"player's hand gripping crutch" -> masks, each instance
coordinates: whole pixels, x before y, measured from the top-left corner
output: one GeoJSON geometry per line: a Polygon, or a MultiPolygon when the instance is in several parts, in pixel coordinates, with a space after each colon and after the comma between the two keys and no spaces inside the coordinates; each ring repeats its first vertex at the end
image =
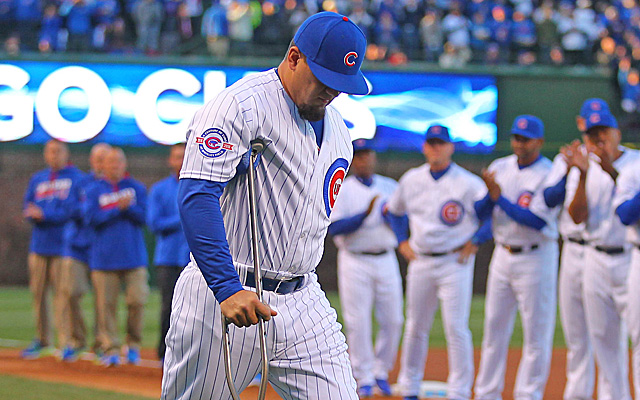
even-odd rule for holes
{"type": "MultiPolygon", "coordinates": [[[[259,301],[263,302],[262,283],[262,275],[260,267],[257,225],[257,207],[255,189],[255,164],[259,155],[265,148],[264,142],[259,139],[251,141],[251,149],[250,162],[248,170],[248,188],[250,215],[251,241],[253,259],[256,293],[259,301]]],[[[226,379],[233,400],[241,400],[236,390],[231,369],[231,354],[228,330],[229,323],[224,315],[221,312],[222,317],[223,339],[223,348],[226,379]]],[[[268,378],[268,364],[266,342],[266,332],[263,318],[259,317],[258,322],[261,356],[261,378],[258,397],[259,400],[264,400],[266,393],[268,378]]]]}

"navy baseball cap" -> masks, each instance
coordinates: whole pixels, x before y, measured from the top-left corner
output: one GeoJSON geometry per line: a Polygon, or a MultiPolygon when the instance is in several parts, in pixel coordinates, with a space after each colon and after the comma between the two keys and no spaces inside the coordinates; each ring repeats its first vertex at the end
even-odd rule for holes
{"type": "Polygon", "coordinates": [[[347,17],[333,12],[319,12],[305,20],[296,33],[293,40],[295,44],[306,57],[306,61],[316,78],[330,88],[344,93],[362,95],[369,93],[369,88],[360,68],[365,56],[366,48],[366,38],[361,29],[347,17]]]}
{"type": "Polygon", "coordinates": [[[589,114],[585,117],[586,123],[586,129],[588,130],[593,127],[598,126],[614,128],[618,129],[618,124],[616,119],[610,112],[606,111],[600,111],[598,112],[593,112],[589,114]]]}
{"type": "Polygon", "coordinates": [[[521,115],[516,117],[512,125],[511,134],[514,134],[526,137],[530,139],[540,139],[544,137],[544,125],[542,121],[538,118],[532,115],[521,115]]]}
{"type": "Polygon", "coordinates": [[[360,151],[370,150],[374,150],[374,148],[372,145],[371,141],[366,139],[357,139],[352,142],[353,146],[354,153],[360,151]]]}
{"type": "Polygon", "coordinates": [[[584,101],[580,111],[580,117],[585,118],[590,114],[594,112],[599,112],[603,111],[610,112],[609,106],[603,99],[597,98],[591,98],[584,101]]]}
{"type": "Polygon", "coordinates": [[[448,128],[444,126],[440,125],[431,125],[426,132],[425,141],[432,139],[438,139],[443,141],[447,143],[451,143],[451,140],[448,128]]]}

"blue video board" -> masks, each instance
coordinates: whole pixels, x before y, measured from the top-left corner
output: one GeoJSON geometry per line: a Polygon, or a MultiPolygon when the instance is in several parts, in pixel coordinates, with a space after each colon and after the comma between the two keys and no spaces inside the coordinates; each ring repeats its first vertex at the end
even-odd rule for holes
{"type": "MultiPolygon", "coordinates": [[[[196,110],[222,90],[244,76],[256,72],[247,68],[187,66],[168,66],[110,63],[21,62],[0,62],[0,141],[33,144],[44,143],[52,137],[70,143],[94,143],[102,141],[121,146],[148,146],[184,141],[187,126],[196,110]]],[[[425,132],[430,125],[437,123],[448,126],[458,151],[481,153],[491,152],[496,142],[497,89],[494,77],[448,74],[365,71],[372,92],[366,96],[341,95],[332,103],[341,113],[354,139],[363,138],[371,139],[378,150],[419,151],[425,132]]]]}

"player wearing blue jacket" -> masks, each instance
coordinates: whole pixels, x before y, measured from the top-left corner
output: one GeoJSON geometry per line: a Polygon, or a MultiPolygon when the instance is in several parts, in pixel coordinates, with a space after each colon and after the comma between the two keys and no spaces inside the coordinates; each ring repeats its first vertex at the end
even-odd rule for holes
{"type": "Polygon", "coordinates": [[[140,358],[139,351],[143,325],[143,309],[149,292],[147,268],[147,256],[142,229],[145,223],[146,203],[146,190],[144,185],[126,174],[126,158],[121,148],[112,148],[106,155],[105,162],[104,179],[97,181],[87,189],[86,200],[83,206],[85,221],[94,231],[90,252],[89,262],[96,298],[99,340],[104,352],[101,362],[107,366],[119,365],[119,352],[120,344],[117,332],[116,316],[117,300],[121,283],[125,283],[126,301],[128,311],[127,326],[128,363],[137,364],[140,358]]]}
{"type": "MultiPolygon", "coordinates": [[[[67,307],[64,314],[65,327],[64,331],[67,335],[66,346],[62,349],[61,357],[63,361],[71,362],[77,360],[78,355],[86,345],[86,327],[83,313],[80,305],[82,297],[89,289],[89,251],[91,240],[92,230],[83,220],[82,205],[86,198],[86,189],[92,184],[101,178],[105,155],[111,147],[105,143],[98,143],[92,147],[89,158],[91,169],[89,173],[81,175],[73,192],[76,201],[72,204],[73,210],[69,229],[65,233],[65,240],[63,266],[64,275],[63,286],[63,292],[67,300],[67,307]]],[[[94,345],[94,349],[100,349],[99,343],[94,345]]]]}
{"type": "Polygon", "coordinates": [[[58,335],[58,344],[64,347],[66,338],[63,321],[65,302],[62,287],[64,282],[62,257],[64,245],[64,233],[69,227],[69,221],[73,212],[74,196],[74,184],[82,174],[78,169],[68,165],[69,150],[65,144],[56,140],[50,140],[44,147],[44,158],[48,168],[34,174],[29,183],[24,200],[23,216],[33,225],[28,262],[30,282],[30,288],[34,297],[34,312],[36,319],[37,337],[22,353],[23,358],[35,358],[53,352],[48,309],[47,294],[49,287],[53,287],[54,295],[54,322],[58,335]]]}
{"type": "Polygon", "coordinates": [[[161,327],[160,338],[157,349],[158,353],[158,358],[163,359],[166,347],[164,340],[170,324],[171,305],[174,287],[180,274],[189,261],[189,248],[181,225],[177,201],[178,185],[178,177],[182,164],[185,151],[185,143],[179,143],[171,146],[168,162],[172,174],[155,184],[150,191],[147,212],[147,224],[156,236],[156,243],[154,261],[157,273],[157,280],[161,295],[161,327]]]}

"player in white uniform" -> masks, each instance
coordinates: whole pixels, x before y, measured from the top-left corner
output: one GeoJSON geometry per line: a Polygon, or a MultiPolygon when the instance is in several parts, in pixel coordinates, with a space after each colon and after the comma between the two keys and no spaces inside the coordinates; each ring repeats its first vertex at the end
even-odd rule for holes
{"type": "Polygon", "coordinates": [[[504,385],[507,352],[517,310],[521,316],[524,334],[524,344],[514,390],[514,399],[542,400],[549,371],[555,322],[558,249],[555,211],[548,208],[540,199],[544,181],[551,168],[551,161],[540,155],[544,134],[543,122],[536,117],[525,115],[516,118],[512,128],[511,144],[514,154],[494,161],[482,175],[490,191],[478,215],[484,216],[488,213],[492,218],[495,249],[490,263],[485,304],[485,318],[480,365],[475,387],[475,400],[500,400],[504,385]]]}
{"type": "Polygon", "coordinates": [[[627,226],[627,240],[633,247],[631,251],[631,262],[627,282],[628,291],[626,319],[632,341],[633,379],[635,398],[640,400],[640,289],[640,241],[640,161],[634,161],[620,170],[620,174],[616,182],[616,191],[613,201],[613,205],[622,223],[627,226]]]}
{"type": "Polygon", "coordinates": [[[181,172],[178,199],[184,231],[192,253],[190,262],[179,278],[174,294],[170,327],[167,335],[162,390],[162,399],[230,399],[223,366],[221,313],[230,321],[231,365],[236,387],[242,391],[258,372],[261,360],[257,324],[259,316],[266,320],[267,349],[270,383],[283,399],[357,399],[356,384],[351,372],[346,343],[336,316],[318,282],[314,271],[321,258],[331,211],[352,157],[350,134],[340,114],[329,104],[340,92],[366,94],[369,90],[360,69],[366,46],[364,34],[351,20],[338,14],[326,12],[312,15],[299,28],[279,68],[245,77],[223,91],[195,114],[187,133],[187,148],[181,172]],[[254,290],[252,258],[249,234],[249,209],[246,178],[235,174],[253,139],[261,139],[267,144],[256,172],[259,248],[263,273],[264,303],[260,303],[254,290]]]}
{"type": "Polygon", "coordinates": [[[472,291],[474,265],[477,243],[472,241],[480,225],[474,208],[475,202],[482,199],[487,191],[481,179],[451,161],[454,147],[446,127],[436,124],[428,129],[422,151],[429,163],[407,171],[401,179],[398,188],[389,200],[388,211],[394,215],[408,214],[411,234],[407,241],[406,230],[399,246],[400,253],[409,261],[407,277],[407,320],[404,333],[401,360],[401,366],[398,382],[401,391],[407,400],[417,400],[427,358],[429,334],[435,313],[440,302],[449,358],[449,370],[447,395],[449,399],[470,399],[474,373],[472,337],[468,325],[472,291]]]}
{"type": "Polygon", "coordinates": [[[347,340],[354,376],[358,384],[358,393],[361,398],[371,396],[375,385],[383,395],[391,396],[391,390],[388,380],[389,371],[393,368],[397,353],[403,325],[403,295],[402,282],[397,258],[394,250],[397,246],[397,239],[383,213],[383,206],[397,186],[397,182],[390,178],[375,174],[376,153],[365,138],[353,141],[354,153],[351,169],[352,174],[344,181],[332,212],[329,230],[338,248],[338,280],[342,314],[345,324],[347,340]],[[379,328],[374,349],[372,341],[372,322],[370,317],[374,309],[379,328]]]}
{"type": "Polygon", "coordinates": [[[585,302],[586,319],[593,349],[600,372],[608,382],[611,392],[607,394],[607,398],[625,400],[630,399],[626,362],[626,347],[620,347],[620,339],[625,330],[623,318],[626,310],[627,281],[630,259],[629,245],[625,242],[625,228],[616,216],[612,199],[619,170],[639,159],[638,152],[619,146],[621,137],[614,117],[609,112],[602,111],[589,114],[586,119],[586,147],[589,154],[573,150],[569,162],[576,166],[580,172],[575,193],[568,210],[575,224],[585,222],[586,228],[585,238],[589,244],[585,250],[585,267],[583,281],[583,294],[585,302]]]}

